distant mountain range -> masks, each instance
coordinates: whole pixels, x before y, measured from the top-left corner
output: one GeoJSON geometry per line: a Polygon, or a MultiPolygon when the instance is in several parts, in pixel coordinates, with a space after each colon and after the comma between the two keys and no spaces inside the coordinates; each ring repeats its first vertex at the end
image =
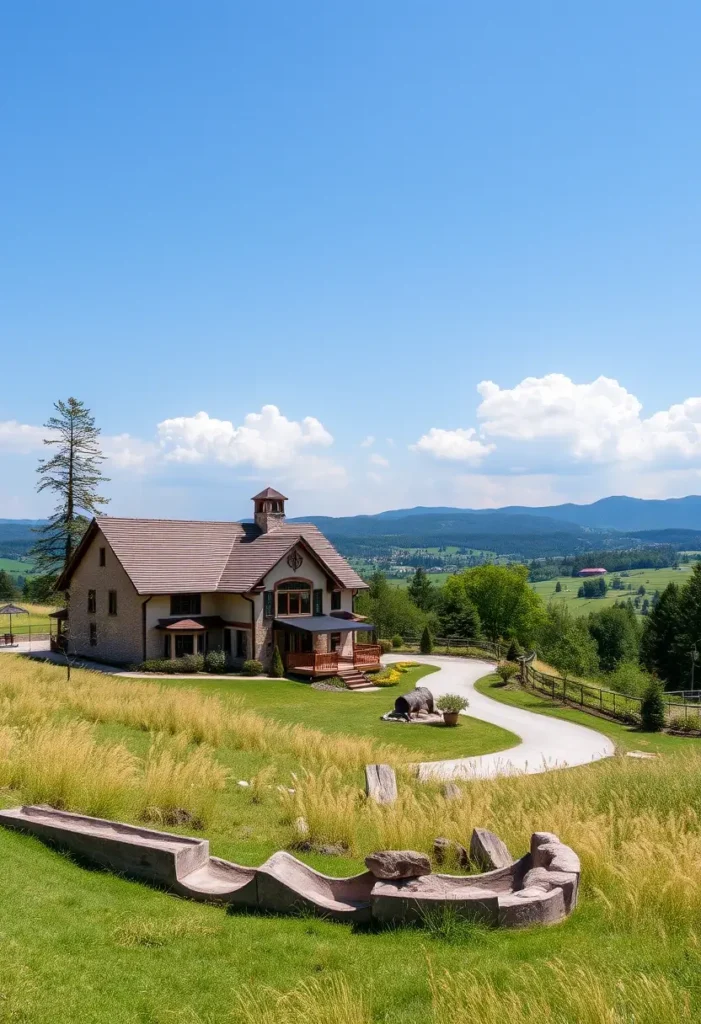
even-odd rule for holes
{"type": "Polygon", "coordinates": [[[591,529],[615,530],[625,532],[645,530],[680,529],[701,530],[701,496],[692,495],[683,498],[661,499],[641,499],[624,496],[611,496],[592,503],[579,505],[571,503],[543,507],[509,506],[493,509],[463,509],[452,507],[420,507],[387,511],[371,516],[350,517],[357,520],[375,519],[386,520],[428,515],[467,514],[492,517],[497,514],[512,516],[545,517],[591,529]]]}
{"type": "MultiPolygon", "coordinates": [[[[421,548],[451,546],[527,558],[567,555],[604,549],[636,547],[652,544],[669,544],[679,549],[701,550],[701,495],[677,499],[649,500],[616,495],[583,506],[571,503],[541,507],[511,506],[495,509],[465,509],[446,507],[419,507],[386,511],[378,514],[346,517],[304,517],[295,521],[314,522],[345,555],[379,554],[395,548],[421,548]]],[[[32,529],[40,521],[0,519],[0,557],[26,553],[37,538],[32,529]]]]}

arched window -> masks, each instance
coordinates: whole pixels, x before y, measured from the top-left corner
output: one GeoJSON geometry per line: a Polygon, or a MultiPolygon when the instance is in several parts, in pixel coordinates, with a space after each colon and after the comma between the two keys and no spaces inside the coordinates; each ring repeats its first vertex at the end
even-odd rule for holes
{"type": "Polygon", "coordinates": [[[311,615],[311,582],[293,579],[280,582],[276,586],[276,606],[278,615],[311,615]]]}

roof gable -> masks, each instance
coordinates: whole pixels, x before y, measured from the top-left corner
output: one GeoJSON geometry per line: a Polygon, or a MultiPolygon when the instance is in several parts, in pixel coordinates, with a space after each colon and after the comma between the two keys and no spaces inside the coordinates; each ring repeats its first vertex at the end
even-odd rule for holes
{"type": "Polygon", "coordinates": [[[310,524],[284,524],[265,534],[254,524],[167,520],[130,519],[101,516],[93,521],[60,581],[62,588],[66,588],[96,529],[101,531],[139,594],[161,594],[199,592],[245,593],[256,587],[272,568],[298,543],[302,542],[329,575],[343,588],[364,589],[366,584],[316,527],[310,524]]]}

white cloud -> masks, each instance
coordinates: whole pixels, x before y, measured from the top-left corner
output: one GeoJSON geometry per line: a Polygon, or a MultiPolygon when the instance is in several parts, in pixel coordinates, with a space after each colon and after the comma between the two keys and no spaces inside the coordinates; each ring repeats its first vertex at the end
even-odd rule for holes
{"type": "Polygon", "coordinates": [[[549,374],[541,378],[528,377],[511,389],[502,389],[492,381],[482,381],[477,388],[483,399],[476,413],[482,422],[481,436],[507,439],[518,442],[552,440],[568,455],[576,460],[600,463],[637,460],[648,463],[660,460],[686,461],[701,459],[701,398],[691,398],[646,418],[641,417],[642,407],[640,401],[616,380],[602,376],[590,383],[578,384],[562,374],[549,374]]]}
{"type": "Polygon", "coordinates": [[[372,482],[378,484],[383,482],[383,478],[381,474],[377,472],[371,471],[367,471],[367,478],[372,482]]]}
{"type": "Polygon", "coordinates": [[[494,449],[494,445],[484,443],[478,436],[475,428],[449,430],[433,427],[414,444],[409,447],[413,450],[431,455],[437,459],[467,462],[473,464],[478,464],[494,449]]]}
{"type": "Polygon", "coordinates": [[[371,435],[367,435],[360,443],[360,448],[367,448],[372,447],[376,440],[375,436],[371,435]]]}
{"type": "Polygon", "coordinates": [[[101,443],[102,451],[108,458],[110,465],[122,470],[145,470],[160,450],[156,444],[132,436],[127,433],[118,435],[101,437],[101,443]]]}
{"type": "Polygon", "coordinates": [[[50,433],[45,427],[22,424],[14,420],[0,422],[0,453],[27,454],[44,449],[43,441],[50,433]]]}
{"type": "Polygon", "coordinates": [[[232,465],[247,464],[259,469],[283,468],[311,447],[329,447],[333,442],[332,436],[316,418],[307,416],[301,422],[288,420],[275,405],[266,405],[257,413],[250,413],[244,417],[243,424],[237,427],[230,421],[213,418],[203,411],[189,417],[185,416],[165,420],[158,424],[158,436],[166,460],[177,462],[195,462],[214,461],[232,465]]]}
{"type": "Polygon", "coordinates": [[[388,459],[378,453],[374,453],[369,456],[369,461],[372,465],[380,467],[385,468],[389,467],[390,463],[388,459]]]}
{"type": "Polygon", "coordinates": [[[394,439],[390,437],[386,437],[386,442],[389,447],[394,447],[395,443],[394,439]]]}

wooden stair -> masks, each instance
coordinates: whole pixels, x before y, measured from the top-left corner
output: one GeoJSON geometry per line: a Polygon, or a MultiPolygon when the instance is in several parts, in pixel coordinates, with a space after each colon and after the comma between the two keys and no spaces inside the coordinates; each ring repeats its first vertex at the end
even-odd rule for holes
{"type": "Polygon", "coordinates": [[[373,682],[369,677],[354,666],[351,660],[345,661],[339,659],[338,676],[344,680],[346,687],[350,690],[366,689],[373,686],[373,682]]]}

